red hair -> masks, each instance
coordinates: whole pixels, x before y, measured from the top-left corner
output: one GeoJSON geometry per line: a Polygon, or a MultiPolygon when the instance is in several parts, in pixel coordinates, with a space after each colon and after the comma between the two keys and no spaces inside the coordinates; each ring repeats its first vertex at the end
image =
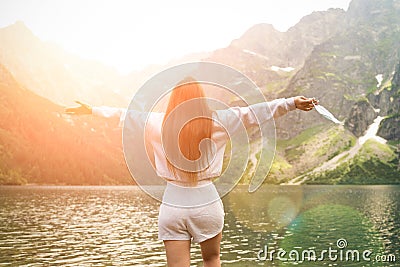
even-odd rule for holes
{"type": "MultiPolygon", "coordinates": [[[[210,118],[212,113],[208,105],[203,88],[197,81],[190,77],[188,77],[178,83],[172,91],[163,121],[163,127],[166,121],[166,120],[176,107],[187,101],[195,99],[197,100],[190,103],[190,110],[196,110],[197,117],[190,120],[185,124],[179,132],[178,141],[176,145],[178,145],[180,153],[188,160],[194,161],[200,158],[201,154],[199,147],[202,140],[211,138],[212,128],[213,122],[210,118]]],[[[181,170],[173,166],[173,164],[167,159],[168,168],[176,175],[179,173],[181,177],[185,178],[188,183],[195,184],[199,177],[199,172],[181,170]]],[[[179,116],[178,112],[175,116],[179,116]]]]}

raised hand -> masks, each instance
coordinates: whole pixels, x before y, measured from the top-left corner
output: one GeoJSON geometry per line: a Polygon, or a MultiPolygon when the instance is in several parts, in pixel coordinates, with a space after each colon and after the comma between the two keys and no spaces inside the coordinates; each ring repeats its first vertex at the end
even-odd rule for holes
{"type": "Polygon", "coordinates": [[[316,106],[318,103],[318,101],[314,98],[307,98],[303,96],[296,96],[294,100],[297,109],[299,109],[305,111],[309,111],[313,109],[315,104],[316,106]]]}
{"type": "Polygon", "coordinates": [[[65,113],[73,115],[79,115],[92,114],[92,109],[90,105],[83,103],[79,101],[75,101],[76,103],[80,105],[81,106],[75,107],[73,107],[65,108],[65,113]]]}

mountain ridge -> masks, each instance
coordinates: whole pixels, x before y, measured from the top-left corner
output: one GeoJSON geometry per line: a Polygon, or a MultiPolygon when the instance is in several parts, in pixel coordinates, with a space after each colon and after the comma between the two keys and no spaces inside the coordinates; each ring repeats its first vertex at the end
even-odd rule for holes
{"type": "MultiPolygon", "coordinates": [[[[239,70],[249,77],[260,87],[265,87],[268,83],[272,83],[282,81],[286,79],[286,75],[281,75],[271,68],[272,66],[283,67],[291,67],[295,70],[301,68],[303,63],[315,45],[321,43],[326,40],[337,31],[344,17],[345,12],[341,9],[330,9],[326,11],[317,11],[306,16],[295,25],[285,32],[280,32],[274,28],[271,24],[256,24],[244,33],[240,38],[233,40],[228,47],[215,50],[207,60],[229,65],[239,70]],[[309,37],[311,29],[315,33],[309,37]]],[[[270,98],[276,97],[272,91],[270,98]]]]}

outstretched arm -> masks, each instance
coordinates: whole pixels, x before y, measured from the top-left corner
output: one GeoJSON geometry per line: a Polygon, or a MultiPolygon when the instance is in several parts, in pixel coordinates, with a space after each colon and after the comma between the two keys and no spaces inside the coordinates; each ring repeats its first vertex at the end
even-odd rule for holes
{"type": "Polygon", "coordinates": [[[280,117],[293,110],[298,109],[304,111],[309,111],[313,109],[313,103],[318,105],[318,101],[314,98],[307,98],[303,96],[298,96],[290,98],[282,98],[267,102],[263,102],[244,107],[232,107],[226,110],[218,110],[216,111],[218,118],[222,124],[229,128],[234,132],[240,128],[242,124],[247,128],[261,124],[271,119],[280,117]]]}
{"type": "MultiPolygon", "coordinates": [[[[287,99],[283,98],[277,99],[269,102],[265,102],[268,104],[272,114],[273,118],[277,118],[282,116],[286,114],[290,111],[297,109],[304,111],[309,111],[313,109],[314,108],[314,104],[318,104],[318,101],[314,98],[307,98],[303,96],[295,96],[297,97],[292,97],[287,99]]],[[[252,107],[256,107],[257,103],[256,105],[250,106],[252,107]]],[[[264,115],[269,115],[265,113],[264,113],[264,115]]],[[[270,119],[269,117],[265,119],[270,119]]]]}
{"type": "Polygon", "coordinates": [[[73,107],[65,108],[65,112],[68,114],[75,115],[81,115],[92,114],[100,117],[111,118],[115,117],[120,118],[125,115],[126,110],[122,108],[118,108],[105,106],[95,107],[91,107],[90,105],[83,103],[79,101],[74,101],[81,106],[76,107],[73,107]]]}
{"type": "Polygon", "coordinates": [[[126,109],[121,108],[109,107],[105,106],[97,107],[92,107],[79,101],[74,101],[81,106],[76,107],[73,107],[65,108],[65,112],[68,114],[75,115],[79,115],[92,114],[96,116],[107,118],[119,118],[119,126],[122,127],[126,112],[126,109]]]}

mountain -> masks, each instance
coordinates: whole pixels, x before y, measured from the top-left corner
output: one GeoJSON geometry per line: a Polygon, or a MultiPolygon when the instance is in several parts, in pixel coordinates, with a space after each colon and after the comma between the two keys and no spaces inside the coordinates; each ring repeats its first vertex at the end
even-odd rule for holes
{"type": "Polygon", "coordinates": [[[285,89],[279,91],[279,96],[284,97],[295,95],[303,95],[316,97],[327,108],[341,120],[345,121],[345,132],[328,137],[324,135],[323,131],[333,131],[328,127],[329,122],[316,113],[292,112],[277,122],[279,137],[287,139],[286,143],[294,144],[277,153],[282,156],[280,165],[289,167],[281,173],[283,177],[290,173],[300,175],[298,181],[309,183],[400,183],[398,144],[400,140],[399,129],[400,33],[400,6],[395,1],[383,0],[378,1],[366,0],[353,0],[345,15],[341,30],[327,40],[315,46],[303,65],[290,79],[285,89]],[[374,138],[361,145],[361,139],[349,138],[349,133],[356,138],[362,137],[379,116],[384,118],[378,125],[378,136],[385,138],[388,143],[378,142],[374,138]],[[303,152],[308,154],[309,158],[322,157],[322,160],[309,164],[314,160],[304,159],[303,152]],[[331,162],[330,167],[322,168],[337,156],[343,156],[336,162],[331,162]],[[305,135],[300,144],[298,138],[305,135]],[[350,140],[348,146],[344,140],[350,140]],[[312,131],[314,137],[308,135],[312,131]],[[318,138],[323,138],[322,144],[318,138]],[[331,150],[333,145],[337,149],[331,150]]]}
{"type": "Polygon", "coordinates": [[[74,117],[64,114],[63,108],[37,95],[19,84],[5,67],[0,64],[0,95],[1,99],[0,114],[0,184],[23,184],[27,183],[54,184],[132,184],[133,182],[126,167],[122,152],[121,137],[121,130],[114,127],[119,122],[90,117],[74,117]]]}
{"type": "Polygon", "coordinates": [[[328,9],[330,10],[314,12],[304,17],[295,25],[286,32],[280,32],[274,29],[272,25],[268,24],[262,24],[256,25],[251,28],[240,38],[232,42],[231,46],[242,50],[252,51],[258,55],[262,55],[267,61],[269,66],[290,66],[295,67],[302,66],[306,57],[307,57],[315,46],[323,42],[340,30],[345,13],[342,9],[328,9]]]}
{"type": "Polygon", "coordinates": [[[167,64],[151,65],[139,71],[135,71],[126,75],[122,75],[112,68],[93,60],[83,59],[67,52],[57,45],[43,42],[30,31],[23,22],[19,21],[9,26],[0,29],[0,61],[13,75],[20,83],[37,94],[50,100],[60,105],[72,105],[74,100],[80,100],[98,106],[102,105],[124,107],[128,106],[136,90],[148,79],[153,75],[170,66],[190,61],[196,61],[208,56],[208,53],[195,53],[173,60],[167,64]]]}
{"type": "Polygon", "coordinates": [[[166,65],[154,65],[137,72],[122,76],[106,66],[71,55],[56,46],[43,43],[20,22],[0,30],[0,61],[5,65],[1,69],[1,89],[4,106],[0,108],[0,160],[1,180],[35,183],[67,183],[110,184],[129,183],[126,167],[123,163],[120,141],[120,130],[113,130],[116,122],[90,117],[74,117],[66,116],[59,105],[78,99],[97,105],[126,106],[133,93],[147,78],[170,65],[192,60],[204,59],[232,66],[250,77],[260,88],[267,99],[300,95],[315,97],[338,118],[344,122],[344,126],[335,125],[323,118],[316,111],[306,112],[294,111],[276,121],[277,133],[277,147],[274,162],[266,182],[277,184],[319,184],[387,184],[400,183],[399,167],[400,139],[399,133],[400,43],[400,5],[394,0],[353,0],[347,11],[333,9],[311,13],[286,32],[280,32],[268,24],[259,24],[252,27],[227,47],[218,49],[211,53],[194,54],[166,65]]]}
{"type": "Polygon", "coordinates": [[[121,81],[120,75],[113,69],[92,60],[85,60],[66,52],[54,44],[44,43],[38,38],[25,26],[23,22],[18,22],[7,27],[0,29],[0,61],[13,75],[20,83],[37,94],[62,105],[70,105],[77,99],[99,105],[106,104],[105,98],[109,105],[115,105],[121,103],[129,103],[129,98],[118,92],[128,90],[121,81]]]}
{"type": "MultiPolygon", "coordinates": [[[[258,86],[263,87],[270,83],[281,80],[287,79],[287,74],[283,69],[280,73],[276,67],[285,68],[289,68],[288,70],[301,68],[305,60],[309,55],[315,45],[321,44],[339,31],[344,20],[345,12],[341,9],[328,9],[330,10],[314,12],[303,18],[286,32],[279,32],[271,24],[259,24],[252,27],[247,31],[238,39],[234,40],[228,47],[216,50],[208,59],[209,60],[229,65],[239,70],[251,78],[258,86]]],[[[279,84],[283,87],[285,84],[279,84]]]]}
{"type": "Polygon", "coordinates": [[[80,100],[95,105],[104,105],[124,107],[128,105],[135,91],[149,78],[160,71],[177,64],[204,59],[230,65],[242,71],[254,80],[264,85],[272,81],[278,81],[282,79],[282,75],[271,69],[272,66],[300,66],[314,45],[318,44],[338,30],[344,11],[339,9],[332,9],[324,12],[315,12],[303,19],[286,33],[277,32],[271,25],[263,24],[257,25],[248,30],[241,38],[234,40],[229,47],[209,53],[195,53],[173,60],[166,64],[149,66],[140,71],[135,71],[127,75],[120,75],[116,70],[93,60],[87,60],[71,54],[54,44],[43,42],[28,29],[23,22],[17,22],[7,27],[0,29],[0,61],[23,86],[59,105],[72,105],[74,100],[80,100]]]}
{"type": "MultiPolygon", "coordinates": [[[[373,123],[368,125],[368,130],[364,132],[358,137],[353,134],[347,126],[340,126],[330,123],[324,123],[309,127],[294,137],[286,140],[278,139],[275,160],[268,178],[267,183],[289,184],[400,184],[400,148],[399,109],[400,99],[399,87],[395,82],[399,75],[400,63],[392,81],[377,98],[383,110],[379,111],[390,115],[377,117],[374,111],[373,123]]],[[[365,108],[371,105],[368,101],[360,101],[352,109],[352,121],[356,123],[364,122],[363,117],[368,116],[364,114],[365,108]]]]}
{"type": "Polygon", "coordinates": [[[267,99],[300,95],[316,97],[320,102],[341,120],[345,122],[345,127],[335,126],[315,112],[292,112],[276,121],[278,140],[276,156],[266,183],[322,183],[326,184],[349,183],[373,184],[392,183],[400,183],[398,143],[400,139],[399,134],[399,106],[398,99],[400,40],[400,5],[391,0],[353,0],[350,4],[348,11],[333,9],[323,12],[315,12],[305,17],[296,25],[284,33],[275,30],[271,25],[265,24],[256,25],[250,29],[240,38],[232,42],[230,46],[215,51],[211,59],[237,68],[254,80],[264,93],[267,99]],[[378,137],[371,135],[372,139],[361,144],[362,138],[367,138],[366,131],[379,116],[384,118],[379,124],[378,137]],[[387,139],[387,144],[380,140],[379,136],[387,139]]]}
{"type": "MultiPolygon", "coordinates": [[[[328,40],[316,46],[305,62],[303,67],[293,76],[287,88],[279,96],[285,96],[301,94],[315,97],[320,100],[320,103],[332,111],[341,120],[345,120],[346,127],[357,136],[361,136],[377,115],[387,116],[385,107],[377,105],[372,99],[379,96],[392,78],[399,60],[400,42],[400,7],[392,1],[387,0],[373,1],[363,1],[355,0],[351,3],[344,19],[342,30],[338,32],[328,40]],[[380,108],[380,113],[376,112],[380,108]]],[[[323,122],[315,116],[308,116],[308,114],[293,114],[287,117],[282,125],[287,129],[286,134],[293,136],[307,128],[323,122]],[[290,122],[295,119],[302,122],[294,125],[290,122]]]]}

